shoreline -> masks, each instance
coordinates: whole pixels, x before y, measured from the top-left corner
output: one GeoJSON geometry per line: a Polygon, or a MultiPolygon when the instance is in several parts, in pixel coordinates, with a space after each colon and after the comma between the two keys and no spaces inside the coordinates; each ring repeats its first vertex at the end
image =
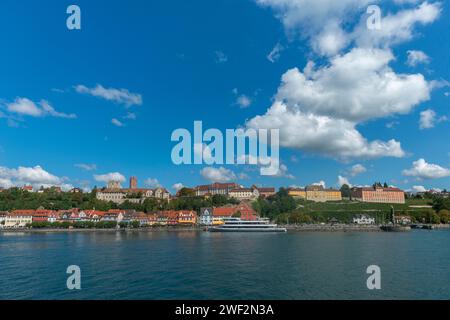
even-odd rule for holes
{"type": "MultiPolygon", "coordinates": [[[[132,233],[149,232],[194,232],[205,231],[205,227],[195,226],[197,227],[155,227],[131,229],[0,229],[0,235],[4,234],[19,233],[39,234],[40,233],[112,233],[123,232],[127,233],[132,232],[132,233]]],[[[288,232],[383,232],[380,225],[349,225],[340,224],[336,225],[279,225],[279,227],[286,228],[288,232]]],[[[434,228],[431,230],[450,230],[450,224],[444,225],[430,225],[434,228]]]]}

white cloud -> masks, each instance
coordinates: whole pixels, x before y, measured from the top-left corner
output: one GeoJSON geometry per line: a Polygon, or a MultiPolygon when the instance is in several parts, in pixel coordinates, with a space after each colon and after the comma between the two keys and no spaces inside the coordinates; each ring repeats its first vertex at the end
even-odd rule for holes
{"type": "Polygon", "coordinates": [[[279,43],[277,43],[268,55],[267,58],[270,62],[274,63],[280,58],[281,54],[281,53],[284,49],[284,47],[279,43]]]}
{"type": "Polygon", "coordinates": [[[325,56],[333,56],[339,53],[342,49],[348,45],[349,39],[346,33],[342,30],[337,21],[333,20],[328,22],[322,32],[315,37],[312,41],[312,46],[314,50],[319,54],[325,56]]]}
{"type": "Polygon", "coordinates": [[[367,170],[364,166],[360,164],[356,164],[350,168],[350,172],[349,172],[352,177],[354,177],[358,175],[366,172],[367,170]]]}
{"type": "Polygon", "coordinates": [[[344,160],[358,158],[363,158],[367,159],[383,157],[403,157],[405,154],[399,142],[392,140],[385,142],[377,140],[369,142],[355,129],[355,124],[346,120],[336,119],[329,117],[303,113],[299,111],[291,111],[285,105],[280,102],[276,102],[267,112],[265,115],[255,117],[246,123],[249,128],[280,129],[280,145],[287,148],[302,149],[309,152],[324,155],[330,157],[344,160]]]}
{"type": "Polygon", "coordinates": [[[184,185],[181,183],[176,183],[172,186],[172,190],[173,189],[176,191],[178,191],[182,189],[183,187],[184,189],[184,185]]]}
{"type": "Polygon", "coordinates": [[[429,109],[420,113],[420,129],[426,129],[433,128],[435,125],[436,118],[436,114],[433,110],[429,109]]]}
{"type": "Polygon", "coordinates": [[[125,119],[132,120],[136,120],[137,118],[136,114],[131,112],[128,112],[126,116],[122,117],[125,119]]]}
{"type": "Polygon", "coordinates": [[[237,179],[236,174],[232,171],[223,167],[218,168],[210,167],[204,167],[200,172],[201,176],[205,179],[211,182],[228,182],[237,179]]]}
{"type": "Polygon", "coordinates": [[[386,128],[390,129],[394,129],[396,126],[400,124],[398,121],[392,121],[385,124],[386,128]]]}
{"type": "Polygon", "coordinates": [[[425,192],[428,190],[423,186],[413,186],[412,189],[412,191],[416,193],[419,192],[425,192]]]}
{"type": "Polygon", "coordinates": [[[273,177],[285,178],[290,179],[296,179],[294,178],[296,177],[288,172],[288,168],[285,164],[281,164],[280,163],[278,172],[277,174],[272,176],[273,177]]]}
{"type": "Polygon", "coordinates": [[[430,89],[428,83],[421,74],[397,74],[388,65],[394,58],[390,50],[354,48],[347,54],[336,56],[330,60],[330,65],[315,70],[311,63],[305,69],[303,73],[295,67],[284,74],[276,97],[278,101],[284,101],[290,109],[313,113],[319,115],[324,115],[352,121],[362,121],[389,116],[395,114],[408,114],[417,104],[430,99],[430,89]]]}
{"type": "Polygon", "coordinates": [[[269,7],[273,9],[277,18],[281,20],[285,28],[288,33],[299,34],[303,37],[308,38],[320,33],[324,26],[327,22],[335,20],[342,23],[348,20],[354,13],[362,11],[367,5],[378,1],[376,0],[313,0],[255,0],[260,6],[269,7]]]}
{"type": "Polygon", "coordinates": [[[95,164],[75,164],[75,167],[82,169],[86,171],[93,171],[97,170],[97,165],[95,164]]]}
{"type": "MultiPolygon", "coordinates": [[[[327,56],[331,56],[339,52],[352,43],[356,43],[359,47],[381,47],[385,48],[411,39],[414,35],[414,26],[419,25],[425,25],[434,21],[439,17],[441,10],[441,4],[425,2],[414,8],[402,9],[393,14],[383,15],[381,30],[368,30],[366,22],[368,16],[364,14],[368,6],[382,2],[381,0],[286,0],[255,0],[260,6],[273,8],[276,17],[281,20],[288,34],[309,40],[311,46],[316,53],[327,56]],[[360,21],[353,30],[348,30],[359,18],[360,21]]],[[[398,4],[410,3],[415,5],[418,1],[413,0],[394,0],[398,4]]]]}
{"type": "Polygon", "coordinates": [[[45,187],[58,186],[64,189],[70,189],[72,186],[68,184],[64,183],[64,179],[50,173],[45,170],[40,166],[36,166],[34,167],[18,167],[17,169],[13,169],[5,167],[0,167],[0,186],[5,188],[9,188],[15,186],[32,185],[36,189],[40,188],[41,186],[45,187]]]}
{"type": "Polygon", "coordinates": [[[450,170],[435,164],[431,164],[427,163],[424,159],[420,159],[412,163],[413,164],[412,168],[403,171],[402,174],[406,176],[416,177],[420,179],[433,179],[442,178],[450,176],[450,170]]]}
{"type": "Polygon", "coordinates": [[[153,188],[158,188],[162,186],[158,180],[159,179],[153,178],[149,178],[145,180],[145,184],[150,187],[153,188]]]}
{"type": "Polygon", "coordinates": [[[252,99],[245,95],[239,95],[236,100],[236,104],[241,108],[245,108],[249,107],[252,103],[252,99]]]}
{"type": "Polygon", "coordinates": [[[12,103],[7,104],[7,108],[9,112],[17,113],[23,115],[31,116],[35,117],[39,117],[43,115],[43,110],[38,107],[34,102],[26,98],[18,98],[12,103]]]}
{"type": "Polygon", "coordinates": [[[321,181],[311,184],[317,186],[323,186],[321,187],[326,188],[326,184],[325,181],[321,180],[321,181]]]}
{"type": "Polygon", "coordinates": [[[365,19],[362,19],[360,24],[350,36],[355,39],[358,46],[363,47],[380,47],[384,48],[410,40],[414,37],[414,27],[417,25],[426,25],[432,23],[440,16],[441,8],[441,4],[437,2],[435,3],[429,3],[425,1],[417,7],[409,9],[401,10],[394,14],[389,14],[382,17],[381,24],[381,28],[378,30],[368,30],[365,19]]]}
{"type": "Polygon", "coordinates": [[[448,121],[448,118],[445,116],[437,117],[437,116],[436,112],[430,109],[429,109],[420,113],[420,119],[419,123],[420,127],[421,130],[426,129],[434,128],[436,123],[445,122],[443,121],[448,121]]]}
{"type": "Polygon", "coordinates": [[[339,175],[338,178],[337,186],[338,185],[340,187],[344,185],[345,184],[349,186],[350,187],[352,186],[349,181],[348,178],[344,177],[339,175]]]}
{"type": "Polygon", "coordinates": [[[215,59],[216,63],[222,64],[220,63],[226,63],[228,61],[228,57],[227,56],[224,52],[220,51],[215,51],[215,59]]]}
{"type": "Polygon", "coordinates": [[[115,118],[114,117],[111,121],[112,124],[118,127],[123,127],[124,125],[121,121],[115,118]]]}
{"type": "Polygon", "coordinates": [[[415,4],[423,0],[394,0],[394,3],[399,4],[415,4]]]}
{"type": "Polygon", "coordinates": [[[406,62],[408,66],[414,67],[421,63],[426,64],[427,64],[430,62],[430,58],[422,51],[413,50],[409,50],[408,52],[407,50],[408,57],[407,62],[406,62]]]}
{"type": "Polygon", "coordinates": [[[79,93],[91,95],[97,97],[120,104],[124,104],[128,107],[135,105],[142,105],[143,101],[141,94],[133,93],[126,89],[106,88],[99,84],[95,88],[90,88],[84,85],[79,85],[75,86],[75,90],[79,93]]]}
{"type": "Polygon", "coordinates": [[[39,105],[27,98],[23,98],[19,97],[14,102],[5,104],[9,112],[18,114],[26,116],[37,117],[49,116],[63,118],[73,119],[77,117],[75,114],[67,114],[58,112],[50,105],[48,101],[42,99],[39,105]]]}
{"type": "Polygon", "coordinates": [[[283,75],[281,84],[272,106],[265,115],[255,117],[247,122],[248,127],[257,128],[280,129],[281,145],[285,147],[296,148],[340,159],[390,157],[403,157],[404,153],[399,142],[392,140],[386,142],[377,140],[370,142],[361,135],[356,128],[357,125],[368,120],[389,117],[396,114],[406,114],[419,104],[430,99],[431,87],[421,74],[397,74],[388,65],[394,58],[390,50],[380,49],[367,49],[355,48],[346,54],[337,56],[331,59],[329,65],[316,69],[313,62],[309,62],[303,72],[296,68],[289,70],[283,75]]]}
{"type": "Polygon", "coordinates": [[[47,114],[54,117],[65,118],[70,119],[74,119],[78,117],[74,114],[67,114],[59,112],[58,112],[50,105],[48,101],[44,100],[42,100],[40,104],[45,114],[47,114]]]}
{"type": "Polygon", "coordinates": [[[125,176],[118,172],[111,172],[113,173],[109,173],[100,175],[94,175],[94,179],[99,182],[102,182],[107,183],[111,181],[125,182],[125,176]]]}

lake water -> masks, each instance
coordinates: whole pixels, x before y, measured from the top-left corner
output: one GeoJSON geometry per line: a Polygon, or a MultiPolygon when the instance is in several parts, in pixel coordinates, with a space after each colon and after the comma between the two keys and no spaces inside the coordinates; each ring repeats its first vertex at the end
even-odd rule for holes
{"type": "Polygon", "coordinates": [[[198,232],[139,232],[51,233],[37,234],[15,233],[0,234],[0,299],[450,299],[450,231],[418,231],[407,233],[308,233],[291,232],[284,234],[229,234],[198,232]],[[69,265],[78,265],[81,269],[81,291],[71,291],[66,288],[66,270],[69,265]],[[366,268],[370,265],[378,265],[381,269],[381,290],[368,290],[366,268]]]}

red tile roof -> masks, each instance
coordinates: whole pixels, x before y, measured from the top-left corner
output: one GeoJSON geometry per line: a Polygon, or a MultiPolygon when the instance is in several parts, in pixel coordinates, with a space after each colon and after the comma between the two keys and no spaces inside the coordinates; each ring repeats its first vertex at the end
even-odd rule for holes
{"type": "Polygon", "coordinates": [[[229,216],[229,217],[233,215],[234,214],[236,209],[233,207],[220,207],[218,208],[213,208],[213,216],[229,216]]]}

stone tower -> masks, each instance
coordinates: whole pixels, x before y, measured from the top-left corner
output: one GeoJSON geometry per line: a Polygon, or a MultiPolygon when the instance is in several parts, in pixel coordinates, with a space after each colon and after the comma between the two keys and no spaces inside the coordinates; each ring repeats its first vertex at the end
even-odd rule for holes
{"type": "Polygon", "coordinates": [[[130,189],[137,189],[137,178],[135,177],[131,177],[130,180],[130,189]]]}

